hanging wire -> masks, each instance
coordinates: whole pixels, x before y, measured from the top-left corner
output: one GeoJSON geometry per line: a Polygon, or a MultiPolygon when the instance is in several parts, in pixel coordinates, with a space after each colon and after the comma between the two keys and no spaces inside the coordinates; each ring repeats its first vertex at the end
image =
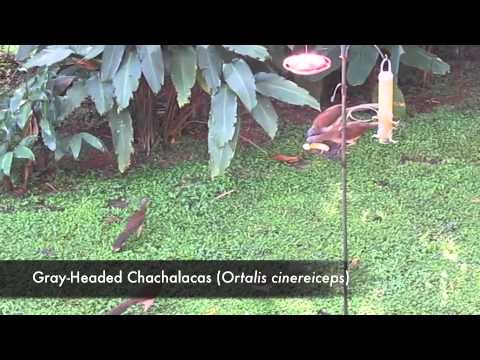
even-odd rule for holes
{"type": "Polygon", "coordinates": [[[347,91],[347,84],[346,73],[347,67],[348,45],[341,45],[341,67],[342,73],[341,77],[342,111],[342,136],[341,153],[342,175],[342,219],[343,241],[343,274],[344,278],[343,285],[343,297],[344,301],[343,308],[344,315],[348,315],[348,286],[347,282],[348,276],[348,223],[347,200],[347,167],[346,144],[346,135],[347,115],[346,111],[347,91]]]}

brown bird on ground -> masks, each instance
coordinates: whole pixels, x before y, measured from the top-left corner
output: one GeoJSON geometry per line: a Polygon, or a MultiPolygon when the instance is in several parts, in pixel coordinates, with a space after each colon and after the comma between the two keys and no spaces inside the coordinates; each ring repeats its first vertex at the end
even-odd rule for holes
{"type": "Polygon", "coordinates": [[[145,220],[145,216],[149,205],[151,201],[149,198],[143,198],[141,201],[139,210],[134,213],[128,220],[127,224],[124,230],[117,238],[115,242],[112,247],[112,251],[116,252],[120,251],[124,246],[129,237],[135,233],[138,238],[143,230],[145,220]]]}

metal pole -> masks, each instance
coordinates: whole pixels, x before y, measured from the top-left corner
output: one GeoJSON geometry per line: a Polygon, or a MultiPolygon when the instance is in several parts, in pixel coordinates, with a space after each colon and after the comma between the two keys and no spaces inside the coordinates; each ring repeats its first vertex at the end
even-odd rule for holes
{"type": "Polygon", "coordinates": [[[343,288],[344,302],[343,307],[344,311],[344,315],[348,315],[348,286],[346,280],[347,280],[348,262],[348,239],[347,208],[347,167],[346,144],[346,128],[347,120],[346,118],[347,82],[346,78],[347,68],[348,45],[341,45],[341,68],[342,72],[341,77],[342,114],[342,140],[341,155],[342,177],[342,219],[343,241],[343,271],[344,279],[343,288]]]}

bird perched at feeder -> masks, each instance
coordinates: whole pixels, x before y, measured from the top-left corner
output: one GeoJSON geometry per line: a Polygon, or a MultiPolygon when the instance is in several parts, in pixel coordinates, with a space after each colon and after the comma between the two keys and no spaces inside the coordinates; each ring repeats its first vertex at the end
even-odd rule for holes
{"type": "MultiPolygon", "coordinates": [[[[307,143],[311,144],[320,143],[342,144],[342,121],[339,117],[336,122],[324,130],[317,133],[313,132],[311,133],[312,135],[307,137],[307,143]]],[[[362,135],[370,129],[377,128],[379,123],[373,122],[360,122],[354,121],[352,122],[348,122],[346,126],[346,139],[347,145],[351,145],[355,144],[362,135]]]]}
{"type": "MultiPolygon", "coordinates": [[[[310,136],[307,137],[307,143],[303,148],[307,150],[318,148],[318,144],[326,145],[327,150],[319,150],[328,157],[333,157],[338,155],[341,148],[342,140],[342,120],[340,116],[335,122],[326,128],[312,131],[309,132],[310,136]]],[[[356,144],[360,137],[370,129],[378,128],[378,123],[374,122],[362,122],[354,121],[352,122],[348,122],[346,126],[346,144],[349,146],[356,144]]]]}
{"type": "Polygon", "coordinates": [[[126,226],[124,230],[117,238],[115,242],[112,247],[112,251],[116,252],[120,251],[124,246],[127,240],[134,234],[139,237],[143,230],[145,219],[146,213],[151,201],[149,198],[143,198],[140,203],[140,208],[129,218],[126,226]]]}
{"type": "Polygon", "coordinates": [[[342,111],[342,105],[335,105],[325,110],[321,113],[315,118],[311,127],[307,133],[307,137],[313,136],[329,130],[329,126],[333,124],[341,115],[342,111]]]}

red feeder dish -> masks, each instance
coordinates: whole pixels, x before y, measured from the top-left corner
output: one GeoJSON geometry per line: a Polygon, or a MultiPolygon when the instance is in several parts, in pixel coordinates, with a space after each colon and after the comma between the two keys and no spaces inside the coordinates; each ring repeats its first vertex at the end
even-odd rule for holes
{"type": "Polygon", "coordinates": [[[300,75],[313,75],[318,74],[327,70],[331,67],[331,60],[327,57],[322,55],[311,53],[300,53],[302,54],[291,55],[286,58],[283,63],[283,67],[287,70],[295,74],[300,75]]]}

